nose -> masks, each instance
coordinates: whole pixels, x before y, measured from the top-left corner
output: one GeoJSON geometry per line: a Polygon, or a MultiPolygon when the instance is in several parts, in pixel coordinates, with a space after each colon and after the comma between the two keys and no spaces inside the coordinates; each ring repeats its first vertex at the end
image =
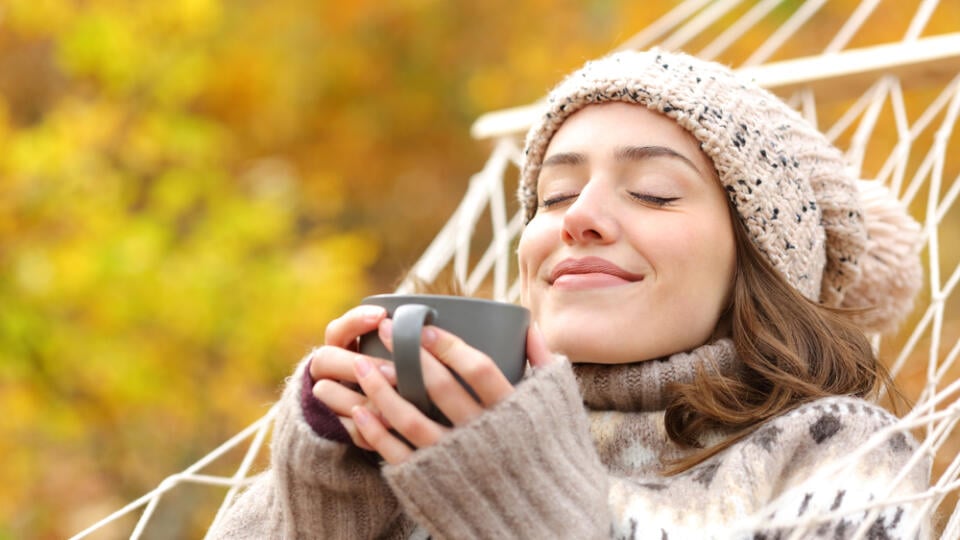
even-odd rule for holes
{"type": "Polygon", "coordinates": [[[581,191],[574,202],[568,206],[564,215],[561,233],[563,241],[567,244],[586,243],[608,243],[615,240],[618,232],[619,226],[612,212],[612,197],[598,183],[588,183],[581,191]]]}

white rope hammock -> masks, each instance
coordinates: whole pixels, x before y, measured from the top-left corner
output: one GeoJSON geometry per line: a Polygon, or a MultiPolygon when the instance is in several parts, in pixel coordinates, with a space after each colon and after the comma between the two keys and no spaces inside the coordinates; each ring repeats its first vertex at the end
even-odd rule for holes
{"type": "MultiPolygon", "coordinates": [[[[960,8],[953,6],[950,33],[924,35],[941,2],[920,0],[900,40],[856,47],[849,45],[877,32],[876,14],[882,11],[879,0],[865,0],[854,6],[837,32],[820,37],[814,25],[827,0],[790,1],[686,0],[619,47],[681,49],[707,59],[722,59],[784,98],[823,130],[846,154],[852,167],[886,186],[906,203],[924,227],[926,287],[907,329],[898,340],[873,340],[895,377],[922,364],[926,375],[923,387],[906,389],[914,404],[898,424],[879,434],[848,457],[851,463],[896,432],[911,432],[923,440],[914,462],[927,452],[936,456],[929,489],[911,500],[926,512],[938,514],[942,539],[960,540],[960,508],[956,505],[960,486],[960,352],[960,203],[960,135],[953,134],[960,112],[960,8]],[[775,17],[783,22],[741,60],[735,59],[738,41],[775,17]],[[821,40],[810,52],[786,60],[771,60],[790,44],[815,42],[821,40]]],[[[514,253],[522,218],[513,199],[523,134],[542,106],[535,104],[483,115],[471,128],[475,138],[495,141],[488,162],[471,179],[462,202],[410,273],[427,283],[450,274],[466,292],[514,302],[519,296],[514,253]]],[[[139,538],[149,525],[161,498],[185,483],[228,488],[216,521],[240,489],[247,485],[255,461],[265,446],[273,415],[272,411],[184,471],[168,477],[158,487],[73,537],[84,538],[119,520],[141,512],[130,538],[139,538]],[[200,472],[247,445],[239,466],[231,476],[208,475],[200,472]]],[[[869,513],[855,537],[866,537],[868,525],[884,501],[879,499],[861,510],[869,513]]],[[[815,528],[818,522],[808,519],[776,524],[797,526],[794,539],[815,528]]],[[[744,525],[742,532],[766,523],[766,510],[744,525]]]]}

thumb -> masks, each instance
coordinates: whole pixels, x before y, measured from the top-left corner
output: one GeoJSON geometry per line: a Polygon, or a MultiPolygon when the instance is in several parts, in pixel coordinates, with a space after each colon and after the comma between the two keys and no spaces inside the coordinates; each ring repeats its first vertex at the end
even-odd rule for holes
{"type": "Polygon", "coordinates": [[[535,323],[528,328],[527,339],[527,353],[530,365],[535,368],[545,367],[555,362],[554,356],[547,346],[545,339],[537,324],[535,323]]]}

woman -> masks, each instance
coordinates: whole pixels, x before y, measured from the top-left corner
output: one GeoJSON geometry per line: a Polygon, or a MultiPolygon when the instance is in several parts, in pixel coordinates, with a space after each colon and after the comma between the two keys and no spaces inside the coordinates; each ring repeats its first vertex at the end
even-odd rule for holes
{"type": "Polygon", "coordinates": [[[529,131],[519,193],[528,220],[518,248],[523,303],[533,314],[527,349],[533,374],[513,388],[484,356],[450,334],[428,326],[423,335],[424,376],[430,396],[455,426],[449,429],[428,419],[394,392],[395,376],[389,363],[352,352],[356,337],[374,329],[389,343],[391,323],[379,307],[358,307],[328,325],[325,344],[299,366],[282,397],[273,445],[273,466],[232,508],[214,537],[560,538],[848,537],[865,532],[878,539],[928,534],[928,525],[910,503],[890,504],[869,512],[873,499],[907,497],[926,488],[928,462],[909,461],[917,445],[911,437],[883,432],[895,418],[866,401],[886,379],[862,331],[890,328],[907,313],[919,285],[917,226],[890,200],[882,210],[887,222],[875,225],[874,208],[864,208],[839,152],[783,102],[718,65],[680,54],[655,51],[621,53],[590,63],[563,81],[550,95],[547,112],[529,131]],[[443,365],[459,373],[478,393],[479,403],[462,390],[443,365]],[[837,465],[868,440],[874,444],[850,468],[837,465]]]}

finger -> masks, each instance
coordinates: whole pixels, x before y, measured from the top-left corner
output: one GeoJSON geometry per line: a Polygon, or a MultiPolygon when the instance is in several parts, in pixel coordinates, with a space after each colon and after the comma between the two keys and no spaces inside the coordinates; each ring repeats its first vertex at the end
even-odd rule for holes
{"type": "Polygon", "coordinates": [[[369,444],[371,449],[377,452],[386,461],[391,464],[398,464],[406,460],[413,452],[408,445],[390,433],[387,429],[378,419],[362,406],[356,406],[352,412],[352,418],[359,435],[369,444]]]}
{"type": "Polygon", "coordinates": [[[310,367],[310,375],[315,382],[324,379],[332,379],[338,381],[357,382],[353,367],[354,361],[359,357],[365,358],[377,367],[392,385],[396,385],[396,373],[392,362],[388,360],[367,356],[335,346],[320,346],[312,352],[310,367]]]}
{"type": "Polygon", "coordinates": [[[349,389],[338,382],[328,379],[322,379],[313,386],[313,395],[332,411],[339,416],[350,416],[352,410],[354,406],[366,404],[367,398],[358,392],[349,389]]]}
{"type": "Polygon", "coordinates": [[[556,361],[555,357],[548,347],[545,339],[537,324],[535,323],[528,328],[527,339],[527,353],[529,362],[532,367],[536,368],[548,366],[556,361]]]}
{"type": "Polygon", "coordinates": [[[359,392],[348,387],[336,381],[328,379],[322,379],[315,384],[312,390],[315,397],[337,415],[341,417],[349,417],[353,408],[358,405],[364,405],[389,428],[391,427],[374,405],[370,403],[366,396],[359,392]]]}
{"type": "Polygon", "coordinates": [[[457,336],[435,326],[424,327],[421,339],[422,346],[441,362],[457,373],[473,390],[484,406],[489,407],[499,402],[513,392],[513,386],[493,361],[487,356],[469,345],[457,336]]]}
{"type": "Polygon", "coordinates": [[[327,325],[325,333],[325,344],[345,348],[352,347],[358,337],[376,329],[379,322],[386,317],[386,311],[382,306],[362,305],[353,308],[340,317],[332,321],[327,325]]]}
{"type": "MultiPolygon", "coordinates": [[[[359,358],[355,364],[356,374],[362,389],[372,405],[380,411],[384,419],[401,435],[417,448],[433,445],[444,434],[446,428],[429,419],[418,409],[399,395],[392,385],[388,383],[379,370],[375,369],[365,358],[359,358]]],[[[376,447],[376,442],[369,440],[368,434],[364,432],[365,437],[376,447]]]]}
{"type": "MultiPolygon", "coordinates": [[[[462,425],[482,414],[483,408],[455,377],[449,369],[425,349],[421,347],[420,352],[421,369],[424,385],[431,400],[444,415],[455,425],[462,425]]],[[[381,340],[392,351],[392,320],[384,319],[379,326],[379,336],[381,340]]]]}
{"type": "Polygon", "coordinates": [[[354,445],[365,450],[374,451],[373,446],[367,441],[359,430],[355,422],[352,417],[347,417],[337,416],[348,433],[354,445]]]}
{"type": "Polygon", "coordinates": [[[483,406],[468,392],[447,367],[425,350],[421,349],[421,362],[424,384],[431,400],[444,415],[455,425],[462,425],[467,423],[483,413],[483,406]]]}

